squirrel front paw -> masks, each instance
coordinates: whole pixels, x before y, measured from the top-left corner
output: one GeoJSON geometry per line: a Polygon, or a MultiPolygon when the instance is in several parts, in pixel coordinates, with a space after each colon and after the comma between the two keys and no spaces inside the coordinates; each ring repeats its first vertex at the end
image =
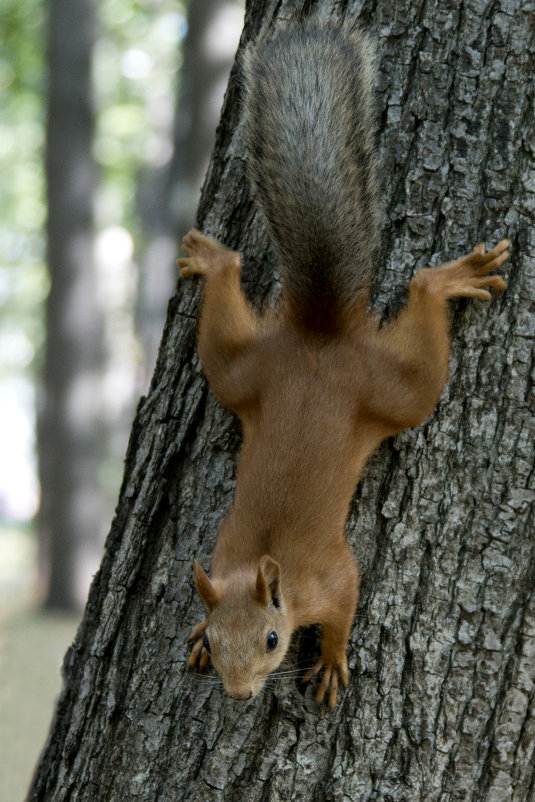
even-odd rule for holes
{"type": "Polygon", "coordinates": [[[187,662],[189,668],[198,670],[202,673],[207,667],[210,661],[210,655],[204,644],[204,635],[207,624],[206,619],[193,628],[188,639],[195,641],[187,662]]]}
{"type": "Polygon", "coordinates": [[[321,656],[316,663],[307,673],[303,679],[304,683],[308,681],[323,669],[324,671],[320,686],[316,695],[316,700],[321,703],[327,693],[327,702],[330,708],[335,708],[337,701],[337,696],[338,688],[341,683],[346,688],[349,682],[347,661],[345,653],[342,658],[331,660],[324,655],[321,656]]]}
{"type": "Polygon", "coordinates": [[[239,253],[228,250],[196,229],[191,229],[183,238],[182,248],[189,258],[179,258],[178,263],[181,276],[185,278],[195,275],[201,275],[205,276],[224,267],[232,267],[241,270],[241,259],[239,253]]]}

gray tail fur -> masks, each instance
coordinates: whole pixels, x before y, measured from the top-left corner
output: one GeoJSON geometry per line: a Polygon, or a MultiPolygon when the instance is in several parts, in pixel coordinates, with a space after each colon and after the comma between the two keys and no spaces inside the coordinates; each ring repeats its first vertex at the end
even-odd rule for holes
{"type": "Polygon", "coordinates": [[[372,260],[378,232],[378,209],[375,175],[372,53],[368,40],[361,31],[315,23],[291,25],[249,46],[244,59],[245,82],[246,134],[250,176],[258,204],[265,218],[270,237],[282,263],[284,292],[295,319],[307,329],[328,332],[339,328],[351,303],[368,294],[372,273],[372,260]]]}

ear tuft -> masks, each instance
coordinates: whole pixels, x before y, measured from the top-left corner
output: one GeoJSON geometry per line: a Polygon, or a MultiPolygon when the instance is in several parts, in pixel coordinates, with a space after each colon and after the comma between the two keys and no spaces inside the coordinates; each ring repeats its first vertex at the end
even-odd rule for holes
{"type": "Polygon", "coordinates": [[[209,610],[212,610],[219,602],[218,596],[214,586],[207,574],[197,560],[194,560],[194,576],[195,582],[199,595],[209,610]]]}
{"type": "Polygon", "coordinates": [[[258,602],[266,606],[270,603],[273,603],[275,607],[280,607],[280,598],[281,594],[280,581],[280,566],[273,558],[268,555],[264,555],[259,562],[255,591],[255,597],[258,602]]]}

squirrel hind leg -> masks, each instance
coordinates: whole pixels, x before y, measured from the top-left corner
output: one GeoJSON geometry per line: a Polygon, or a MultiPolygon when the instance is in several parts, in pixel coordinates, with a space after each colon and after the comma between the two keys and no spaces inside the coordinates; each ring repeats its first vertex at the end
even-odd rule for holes
{"type": "Polygon", "coordinates": [[[239,253],[227,249],[214,240],[204,235],[196,229],[191,229],[183,238],[182,248],[189,257],[178,259],[181,277],[186,278],[195,275],[208,275],[222,269],[228,268],[241,270],[241,257],[239,253]]]}
{"type": "Polygon", "coordinates": [[[487,275],[500,267],[509,257],[510,241],[502,240],[491,250],[486,252],[484,243],[477,244],[472,252],[466,256],[437,268],[420,271],[421,278],[431,286],[437,294],[441,295],[445,300],[456,297],[471,297],[487,301],[491,299],[490,288],[500,292],[506,289],[506,283],[500,275],[487,275]]]}

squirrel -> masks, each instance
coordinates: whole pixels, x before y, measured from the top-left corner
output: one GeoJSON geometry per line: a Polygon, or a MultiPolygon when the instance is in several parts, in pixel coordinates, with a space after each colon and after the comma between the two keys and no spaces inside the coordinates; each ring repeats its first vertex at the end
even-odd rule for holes
{"type": "Polygon", "coordinates": [[[282,268],[282,295],[275,308],[258,315],[240,289],[241,257],[193,228],[182,241],[186,257],[178,260],[182,277],[204,276],[204,291],[197,343],[205,375],[218,400],[240,418],[243,440],[232,507],[218,534],[208,574],[195,560],[194,580],[208,617],[193,628],[189,666],[204,671],[210,660],[234,700],[254,697],[281,663],[297,627],[321,625],[321,654],[303,680],[323,672],[316,698],[335,707],[339,686],[348,686],[347,645],[358,600],[359,572],[346,540],[344,528],[354,490],[366,460],[384,439],[424,421],[434,409],[447,379],[450,344],[448,299],[456,297],[491,299],[490,289],[505,290],[501,275],[488,275],[508,258],[509,241],[503,240],[488,253],[481,243],[468,255],[436,268],[420,269],[409,283],[407,304],[394,319],[383,323],[369,306],[378,218],[372,101],[373,70],[370,45],[363,31],[321,23],[293,24],[248,46],[245,56],[245,133],[249,174],[256,200],[282,268]]]}

